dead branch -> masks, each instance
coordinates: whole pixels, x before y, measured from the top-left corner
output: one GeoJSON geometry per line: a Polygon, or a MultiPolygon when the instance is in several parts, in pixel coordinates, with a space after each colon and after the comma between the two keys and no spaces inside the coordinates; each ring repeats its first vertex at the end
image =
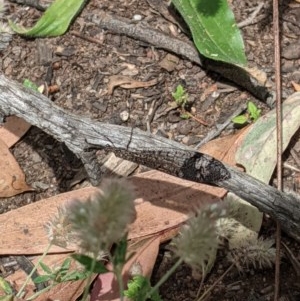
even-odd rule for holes
{"type": "Polygon", "coordinates": [[[208,155],[202,154],[176,142],[144,132],[138,129],[98,122],[85,117],[75,115],[66,111],[54,104],[46,97],[0,75],[0,110],[4,116],[15,115],[20,117],[44,131],[59,141],[64,142],[71,151],[81,158],[90,177],[91,182],[95,185],[99,183],[101,175],[100,169],[96,159],[96,150],[105,148],[113,151],[120,157],[170,174],[181,178],[193,181],[214,184],[229,190],[270,215],[282,224],[282,228],[291,236],[300,242],[300,201],[293,196],[283,193],[272,187],[263,183],[252,177],[224,164],[208,155]]]}

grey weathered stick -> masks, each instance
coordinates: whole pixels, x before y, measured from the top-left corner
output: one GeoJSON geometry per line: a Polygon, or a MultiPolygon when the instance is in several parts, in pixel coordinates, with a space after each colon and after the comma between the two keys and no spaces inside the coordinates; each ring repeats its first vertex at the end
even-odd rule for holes
{"type": "Polygon", "coordinates": [[[5,116],[14,115],[21,117],[31,124],[38,127],[56,139],[66,144],[84,163],[93,184],[98,184],[100,173],[100,169],[96,162],[96,150],[105,148],[114,151],[118,156],[176,176],[188,180],[213,184],[225,188],[251,203],[262,211],[268,213],[282,224],[282,229],[300,242],[300,201],[293,196],[285,194],[270,186],[263,183],[252,177],[222,163],[211,157],[194,151],[176,142],[135,129],[114,125],[102,123],[67,112],[57,106],[44,96],[33,91],[27,89],[0,74],[0,110],[5,116]]]}

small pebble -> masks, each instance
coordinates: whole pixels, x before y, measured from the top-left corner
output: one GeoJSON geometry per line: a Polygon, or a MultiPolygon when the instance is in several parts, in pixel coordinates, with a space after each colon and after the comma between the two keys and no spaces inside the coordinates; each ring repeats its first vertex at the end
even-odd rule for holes
{"type": "Polygon", "coordinates": [[[123,122],[127,121],[129,119],[129,115],[128,111],[123,111],[120,113],[120,117],[123,122]]]}
{"type": "Polygon", "coordinates": [[[133,20],[136,21],[141,21],[142,20],[142,16],[140,14],[136,14],[133,16],[133,20]]]}

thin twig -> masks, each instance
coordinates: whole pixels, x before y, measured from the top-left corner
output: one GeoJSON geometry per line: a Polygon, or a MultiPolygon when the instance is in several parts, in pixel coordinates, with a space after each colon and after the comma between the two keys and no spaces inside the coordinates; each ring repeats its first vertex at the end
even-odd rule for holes
{"type": "MultiPolygon", "coordinates": [[[[274,61],[275,73],[276,95],[276,118],[277,140],[277,172],[278,190],[282,191],[283,187],[282,178],[282,148],[282,118],[281,81],[281,72],[280,49],[280,40],[279,17],[279,0],[273,0],[273,21],[274,43],[274,61]]],[[[276,239],[276,251],[275,274],[275,284],[274,301],[278,301],[280,292],[280,270],[281,236],[281,225],[277,220],[276,239]]]]}
{"type": "Polygon", "coordinates": [[[224,273],[209,287],[210,288],[206,290],[197,301],[202,301],[206,297],[208,293],[212,291],[215,287],[228,273],[234,266],[236,264],[232,263],[224,273]]]}
{"type": "Polygon", "coordinates": [[[300,166],[300,159],[297,153],[294,149],[291,149],[290,154],[291,152],[291,155],[296,163],[299,168],[300,166]]]}
{"type": "Polygon", "coordinates": [[[45,4],[40,3],[40,1],[36,0],[8,0],[11,2],[27,6],[32,7],[38,9],[36,10],[45,11],[49,6],[49,4],[43,5],[45,4]]]}
{"type": "Polygon", "coordinates": [[[90,37],[80,33],[81,32],[76,31],[72,30],[74,31],[70,31],[71,34],[82,39],[87,41],[93,43],[103,46],[103,42],[98,39],[90,37]]]}
{"type": "Polygon", "coordinates": [[[199,149],[200,147],[216,137],[219,136],[222,131],[231,123],[233,118],[237,116],[246,109],[247,105],[243,103],[229,116],[225,122],[219,125],[217,125],[217,128],[209,132],[204,139],[203,139],[196,145],[195,149],[199,149]]]}
{"type": "Polygon", "coordinates": [[[248,18],[243,21],[240,22],[236,25],[240,28],[250,25],[251,25],[255,24],[254,20],[264,5],[264,3],[262,0],[261,4],[260,2],[256,8],[248,18]]]}

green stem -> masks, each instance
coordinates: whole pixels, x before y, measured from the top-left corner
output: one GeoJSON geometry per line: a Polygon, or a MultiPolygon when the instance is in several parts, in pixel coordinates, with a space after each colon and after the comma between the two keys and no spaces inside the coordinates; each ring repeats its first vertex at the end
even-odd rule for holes
{"type": "Polygon", "coordinates": [[[85,301],[86,300],[88,296],[91,283],[93,272],[95,268],[96,262],[96,257],[98,256],[94,255],[93,258],[93,259],[90,271],[88,271],[88,274],[87,283],[84,290],[83,296],[81,300],[81,301],[85,301]]]}
{"type": "Polygon", "coordinates": [[[45,288],[37,292],[33,295],[28,298],[26,298],[26,301],[30,301],[33,300],[42,294],[48,291],[57,285],[57,284],[48,286],[45,288]]]}
{"type": "Polygon", "coordinates": [[[120,301],[123,301],[124,297],[124,286],[122,274],[122,268],[120,273],[120,269],[117,269],[115,272],[115,273],[119,287],[120,301]]]}
{"type": "Polygon", "coordinates": [[[151,298],[151,295],[156,291],[158,291],[159,287],[172,275],[179,266],[180,265],[183,263],[183,259],[179,258],[178,260],[167,272],[156,284],[155,286],[151,288],[151,289],[147,295],[145,299],[146,300],[147,298],[151,298]]]}
{"type": "Polygon", "coordinates": [[[25,288],[31,279],[32,276],[35,271],[36,271],[40,264],[48,253],[52,245],[52,243],[50,242],[47,247],[46,249],[35,265],[33,269],[32,269],[30,273],[27,277],[21,288],[17,294],[16,297],[18,298],[22,298],[22,295],[25,288]]]}
{"type": "Polygon", "coordinates": [[[112,264],[113,265],[112,268],[113,273],[115,276],[116,277],[119,288],[120,301],[123,301],[124,299],[124,286],[122,273],[124,265],[125,264],[113,264],[114,262],[113,255],[112,257],[110,253],[108,256],[109,260],[112,264]]]}

